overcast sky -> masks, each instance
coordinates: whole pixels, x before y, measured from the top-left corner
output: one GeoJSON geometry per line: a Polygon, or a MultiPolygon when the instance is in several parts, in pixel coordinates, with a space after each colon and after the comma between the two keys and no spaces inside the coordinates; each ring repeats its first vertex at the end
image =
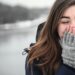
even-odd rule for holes
{"type": "Polygon", "coordinates": [[[55,0],[0,0],[0,2],[13,6],[16,5],[20,5],[29,7],[33,8],[31,7],[47,7],[52,5],[55,0]]]}

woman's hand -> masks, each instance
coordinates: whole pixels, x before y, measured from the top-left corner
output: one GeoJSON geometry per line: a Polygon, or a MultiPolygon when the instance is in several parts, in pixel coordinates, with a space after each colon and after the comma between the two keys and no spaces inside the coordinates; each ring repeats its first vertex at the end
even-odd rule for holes
{"type": "Polygon", "coordinates": [[[63,63],[64,63],[70,66],[75,68],[75,28],[70,27],[70,28],[65,31],[67,32],[65,32],[63,37],[62,40],[61,44],[62,48],[62,55],[63,63]]]}

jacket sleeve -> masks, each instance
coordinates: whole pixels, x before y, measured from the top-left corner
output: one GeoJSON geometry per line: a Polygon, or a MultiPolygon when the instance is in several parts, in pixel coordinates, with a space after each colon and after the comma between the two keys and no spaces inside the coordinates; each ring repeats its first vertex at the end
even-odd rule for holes
{"type": "Polygon", "coordinates": [[[25,75],[31,75],[31,69],[29,65],[27,64],[28,60],[28,56],[27,55],[25,62],[25,75]]]}

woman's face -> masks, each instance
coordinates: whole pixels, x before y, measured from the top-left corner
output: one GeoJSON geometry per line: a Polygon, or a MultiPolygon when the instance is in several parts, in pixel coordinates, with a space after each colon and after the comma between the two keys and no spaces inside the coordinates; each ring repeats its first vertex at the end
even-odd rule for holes
{"type": "Polygon", "coordinates": [[[63,15],[60,19],[58,29],[58,33],[61,39],[62,37],[63,39],[63,35],[65,31],[67,31],[71,33],[75,34],[75,5],[74,5],[72,6],[71,6],[65,10],[64,14],[63,15]]]}

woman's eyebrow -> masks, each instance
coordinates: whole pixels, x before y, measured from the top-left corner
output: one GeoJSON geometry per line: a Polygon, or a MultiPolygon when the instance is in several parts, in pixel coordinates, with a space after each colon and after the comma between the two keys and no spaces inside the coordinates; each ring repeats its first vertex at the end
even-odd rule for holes
{"type": "Polygon", "coordinates": [[[63,18],[70,19],[70,17],[66,16],[62,16],[61,19],[63,18]]]}

